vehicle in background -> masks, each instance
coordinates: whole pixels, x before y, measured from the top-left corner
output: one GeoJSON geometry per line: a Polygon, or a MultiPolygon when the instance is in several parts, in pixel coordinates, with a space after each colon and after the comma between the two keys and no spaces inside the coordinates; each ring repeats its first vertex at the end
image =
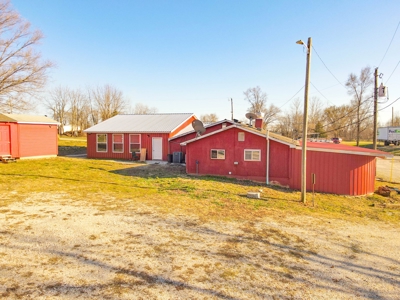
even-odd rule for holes
{"type": "Polygon", "coordinates": [[[377,129],[377,140],[380,141],[384,142],[385,147],[391,145],[389,144],[400,145],[400,127],[381,127],[377,129]]]}
{"type": "Polygon", "coordinates": [[[342,139],[337,137],[335,137],[331,139],[332,142],[336,144],[337,144],[341,143],[342,139]]]}

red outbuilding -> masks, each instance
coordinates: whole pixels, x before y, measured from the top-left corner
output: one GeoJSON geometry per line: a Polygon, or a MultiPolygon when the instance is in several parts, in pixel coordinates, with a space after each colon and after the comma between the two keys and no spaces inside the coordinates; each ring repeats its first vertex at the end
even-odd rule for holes
{"type": "Polygon", "coordinates": [[[192,130],[192,123],[196,118],[192,113],[178,113],[176,114],[118,115],[104,121],[84,131],[87,135],[87,158],[94,158],[121,159],[132,159],[136,153],[146,153],[145,159],[150,160],[157,160],[168,161],[168,155],[173,153],[170,148],[169,139],[175,136],[192,130]]]}
{"type": "MultiPolygon", "coordinates": [[[[275,183],[295,189],[301,189],[301,143],[297,141],[272,133],[266,133],[248,126],[237,123],[183,142],[181,146],[186,146],[186,169],[188,174],[209,175],[216,175],[263,182],[267,184],[275,183]]],[[[374,192],[376,164],[375,157],[390,157],[390,154],[380,151],[338,144],[326,143],[315,143],[307,142],[307,190],[312,190],[313,184],[311,178],[314,173],[315,180],[314,191],[348,195],[362,195],[374,192]]]]}
{"type": "Polygon", "coordinates": [[[10,114],[0,114],[0,156],[10,156],[14,158],[48,157],[57,156],[58,152],[58,136],[57,134],[58,122],[45,116],[37,116],[10,114]]]}

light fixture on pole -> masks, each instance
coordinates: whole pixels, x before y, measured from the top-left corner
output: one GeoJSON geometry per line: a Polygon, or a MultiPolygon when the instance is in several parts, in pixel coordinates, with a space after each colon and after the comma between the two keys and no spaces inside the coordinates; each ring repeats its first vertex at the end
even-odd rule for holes
{"type": "Polygon", "coordinates": [[[311,50],[312,46],[312,40],[309,36],[307,45],[301,40],[297,41],[296,43],[304,46],[307,50],[306,74],[305,81],[304,105],[303,118],[303,124],[302,147],[302,155],[301,178],[301,199],[303,203],[306,203],[306,188],[307,184],[306,177],[306,169],[307,147],[307,137],[308,115],[308,97],[310,73],[311,50]]]}

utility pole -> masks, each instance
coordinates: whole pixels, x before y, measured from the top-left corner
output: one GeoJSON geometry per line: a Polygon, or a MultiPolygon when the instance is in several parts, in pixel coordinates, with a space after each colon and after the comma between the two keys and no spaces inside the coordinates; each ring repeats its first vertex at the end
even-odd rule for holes
{"type": "Polygon", "coordinates": [[[303,125],[302,148],[302,160],[301,173],[302,171],[301,178],[301,199],[304,204],[306,203],[306,188],[307,182],[306,177],[307,179],[306,172],[307,143],[308,111],[308,95],[310,79],[310,65],[311,59],[312,39],[313,38],[309,37],[307,46],[305,46],[303,41],[299,41],[296,43],[304,45],[307,49],[306,75],[305,82],[304,104],[303,119],[303,125]]]}
{"type": "Polygon", "coordinates": [[[233,122],[233,99],[232,98],[230,99],[231,103],[231,119],[233,122]]]}
{"type": "Polygon", "coordinates": [[[377,148],[377,120],[378,102],[378,66],[375,70],[374,77],[375,75],[374,94],[374,111],[373,115],[374,117],[373,136],[373,149],[376,150],[377,148]]]}

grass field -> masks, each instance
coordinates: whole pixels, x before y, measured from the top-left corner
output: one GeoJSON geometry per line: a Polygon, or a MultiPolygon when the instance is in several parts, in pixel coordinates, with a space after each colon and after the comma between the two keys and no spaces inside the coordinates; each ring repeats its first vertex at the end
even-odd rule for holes
{"type": "MultiPolygon", "coordinates": [[[[16,201],[32,193],[67,193],[71,199],[84,200],[92,205],[104,206],[103,198],[113,198],[116,202],[116,209],[129,209],[129,205],[137,202],[144,203],[154,209],[166,212],[174,212],[179,211],[196,215],[200,218],[246,219],[250,217],[262,217],[265,213],[277,210],[282,210],[288,213],[317,215],[319,214],[335,218],[358,219],[368,218],[394,222],[400,221],[400,215],[397,211],[390,215],[383,210],[376,209],[373,205],[390,201],[386,198],[376,195],[372,195],[364,197],[349,197],[327,194],[315,194],[314,201],[317,207],[312,207],[312,194],[308,193],[308,203],[304,206],[300,201],[300,192],[257,184],[251,182],[213,177],[190,177],[185,174],[184,169],[172,165],[168,167],[101,160],[94,160],[59,157],[58,158],[37,160],[22,160],[15,164],[5,164],[1,166],[0,177],[0,187],[2,191],[7,192],[13,191],[18,195],[6,201],[16,201]],[[245,195],[250,191],[257,191],[262,189],[262,200],[249,200],[245,195]]],[[[379,185],[385,184],[379,181],[379,185]]]]}

